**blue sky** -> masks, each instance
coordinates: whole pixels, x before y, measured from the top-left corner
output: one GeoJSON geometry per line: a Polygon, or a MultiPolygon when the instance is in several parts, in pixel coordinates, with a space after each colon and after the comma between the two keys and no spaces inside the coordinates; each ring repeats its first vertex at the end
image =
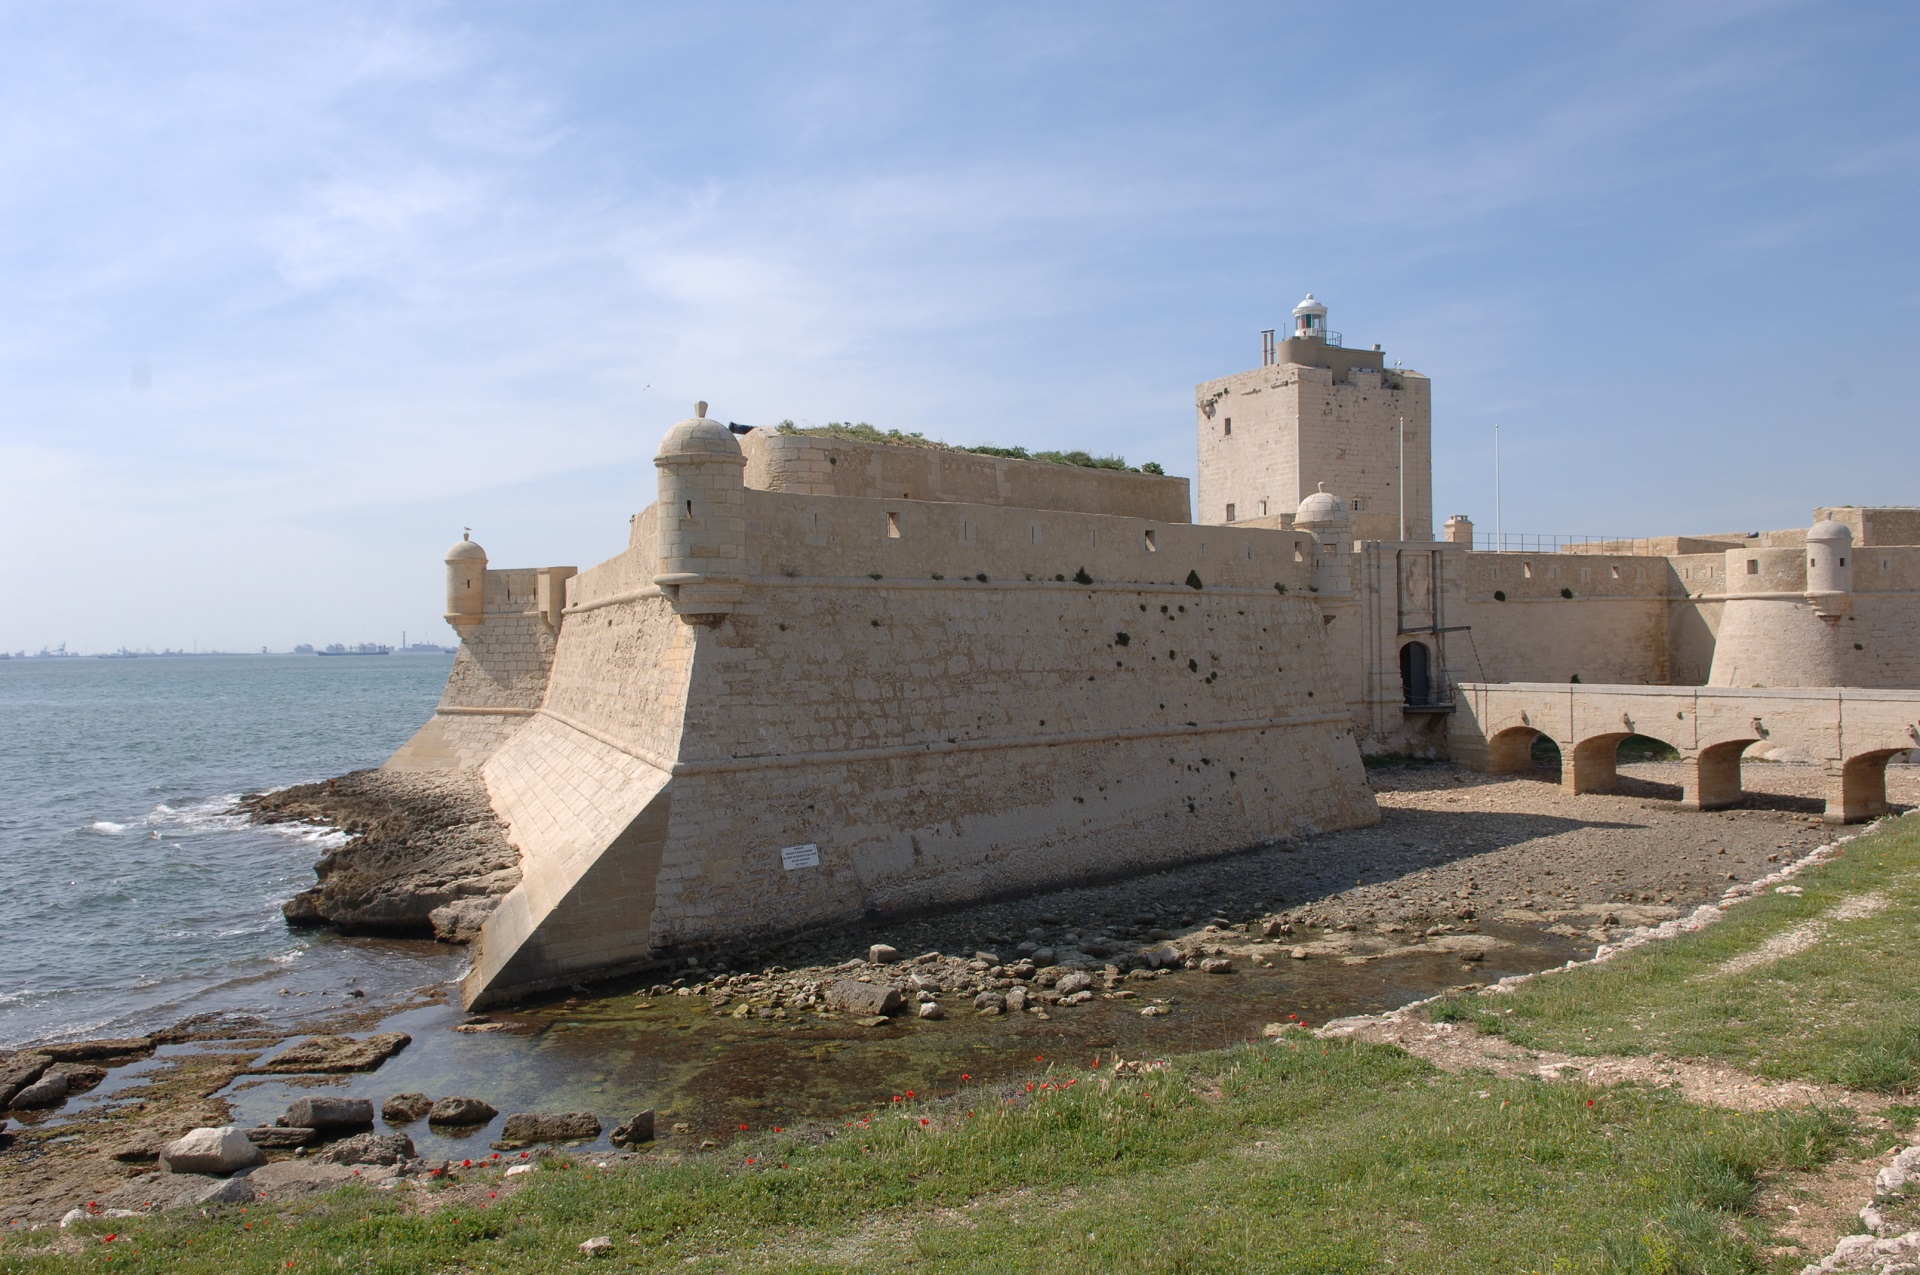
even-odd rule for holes
{"type": "Polygon", "coordinates": [[[1116,4],[98,3],[12,1],[0,8],[0,485],[0,648],[261,645],[452,635],[438,619],[442,551],[469,524],[499,566],[598,562],[622,546],[628,515],[652,500],[654,444],[698,397],[735,422],[865,420],[941,438],[1113,451],[1194,473],[1192,385],[1258,363],[1259,340],[1309,288],[1332,306],[1332,326],[1434,377],[1437,511],[1492,521],[1491,424],[1501,422],[1509,531],[1646,534],[1805,525],[1815,503],[1920,503],[1912,355],[1919,335],[1920,7],[1907,3],[1116,4]]]}

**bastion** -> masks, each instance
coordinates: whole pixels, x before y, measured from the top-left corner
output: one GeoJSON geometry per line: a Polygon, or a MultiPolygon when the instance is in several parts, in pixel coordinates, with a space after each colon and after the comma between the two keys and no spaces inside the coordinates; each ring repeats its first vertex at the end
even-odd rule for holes
{"type": "Polygon", "coordinates": [[[470,539],[449,553],[449,618],[463,638],[440,710],[387,765],[396,769],[477,766],[522,858],[523,879],[484,924],[464,995],[475,1006],[724,944],[1131,873],[1379,819],[1311,587],[1318,545],[1308,531],[1199,527],[1186,522],[1186,480],[935,450],[773,435],[741,441],[701,410],[669,431],[657,455],[658,499],[633,518],[628,549],[591,569],[490,570],[470,539]]]}

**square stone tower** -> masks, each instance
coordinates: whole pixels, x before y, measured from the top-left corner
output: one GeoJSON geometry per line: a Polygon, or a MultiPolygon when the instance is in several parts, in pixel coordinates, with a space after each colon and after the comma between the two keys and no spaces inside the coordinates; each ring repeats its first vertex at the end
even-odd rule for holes
{"type": "Polygon", "coordinates": [[[1276,343],[1268,332],[1262,367],[1197,386],[1199,461],[1197,522],[1213,524],[1283,518],[1321,487],[1343,499],[1352,513],[1356,540],[1400,539],[1401,483],[1405,483],[1405,539],[1432,541],[1430,381],[1420,373],[1386,367],[1382,350],[1346,349],[1339,333],[1326,329],[1327,308],[1310,295],[1294,311],[1294,334],[1276,343]]]}

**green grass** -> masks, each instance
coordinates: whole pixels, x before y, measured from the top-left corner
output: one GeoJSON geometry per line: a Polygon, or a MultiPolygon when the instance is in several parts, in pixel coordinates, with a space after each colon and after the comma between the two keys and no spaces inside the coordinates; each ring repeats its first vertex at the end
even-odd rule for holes
{"type": "Polygon", "coordinates": [[[1839,857],[1795,878],[1804,895],[1770,893],[1733,908],[1723,920],[1692,935],[1644,947],[1603,965],[1529,981],[1511,994],[1483,994],[1447,1004],[1439,1013],[1499,1033],[1525,1047],[1577,1053],[1661,1054],[1723,1062],[1768,1078],[1809,1080],[1880,1092],[1907,1093],[1920,1087],[1920,980],[1914,977],[1913,954],[1920,946],[1920,819],[1901,819],[1848,845],[1839,857]],[[1723,963],[1803,924],[1819,921],[1826,931],[1807,949],[1733,976],[1719,971],[1723,963]],[[1843,922],[1820,919],[1838,904],[1874,893],[1887,904],[1875,915],[1843,922]]]}
{"type": "Polygon", "coordinates": [[[1153,461],[1134,467],[1118,455],[1094,455],[1082,450],[1049,450],[1031,451],[1021,446],[1002,447],[988,444],[958,445],[927,439],[921,432],[905,432],[895,429],[883,430],[866,422],[830,422],[822,426],[802,427],[787,419],[774,428],[780,434],[837,437],[886,445],[930,448],[1099,469],[1163,475],[1163,468],[1153,461]]]}
{"type": "Polygon", "coordinates": [[[769,1137],[685,1162],[612,1171],[550,1167],[511,1198],[420,1214],[404,1196],[359,1188],[315,1202],[195,1219],[83,1223],[90,1241],[78,1256],[29,1256],[30,1237],[15,1237],[0,1253],[6,1270],[259,1271],[547,1271],[582,1263],[578,1242],[605,1233],[617,1243],[594,1267],[624,1270],[1029,1272],[1037,1270],[1355,1272],[1388,1269],[1431,1272],[1737,1272],[1757,1270],[1758,1227],[1744,1217],[1763,1174],[1820,1163],[1847,1132],[1835,1118],[1812,1112],[1742,1115],[1691,1106],[1664,1092],[1445,1075],[1388,1047],[1303,1039],[1194,1056],[1165,1071],[1103,1088],[1085,1081],[1063,1089],[884,1112],[821,1143],[769,1137]]]}
{"type": "MultiPolygon", "coordinates": [[[[1798,1270],[1801,1258],[1764,1258],[1771,1237],[1751,1211],[1763,1180],[1890,1137],[1857,1131],[1846,1115],[1809,1110],[1745,1113],[1689,1105],[1672,1091],[1444,1074],[1394,1048],[1300,1036],[1174,1060],[1166,1070],[1100,1084],[1085,1070],[1052,1070],[1025,1085],[897,1106],[832,1130],[757,1137],[711,1153],[603,1171],[553,1158],[517,1192],[478,1172],[461,1182],[386,1193],[360,1188],[294,1203],[191,1217],[81,1223],[78,1252],[44,1252],[45,1233],[0,1240],[0,1269],[11,1271],[265,1272],[826,1271],[1007,1272],[1531,1272],[1669,1275],[1798,1270]],[[576,1245],[603,1233],[615,1241],[606,1257],[586,1259],[576,1245]]],[[[1799,880],[1804,896],[1766,895],[1704,932],[1591,969],[1534,980],[1512,996],[1483,994],[1437,1005],[1435,1017],[1479,1022],[1532,1046],[1714,1057],[1764,1072],[1896,1090],[1913,1084],[1919,994],[1908,977],[1920,888],[1920,821],[1902,821],[1799,880]],[[1890,900],[1877,916],[1838,924],[1813,948],[1740,976],[1714,973],[1726,959],[1869,891],[1890,900]]],[[[1891,1115],[1910,1124],[1920,1107],[1900,1106],[1891,1115]]]]}

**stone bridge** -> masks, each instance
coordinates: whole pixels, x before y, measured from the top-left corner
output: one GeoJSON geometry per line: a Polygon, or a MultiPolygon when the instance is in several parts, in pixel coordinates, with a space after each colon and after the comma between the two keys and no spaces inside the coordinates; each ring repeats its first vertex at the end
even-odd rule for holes
{"type": "Polygon", "coordinates": [[[1553,740],[1561,754],[1563,787],[1574,794],[1615,791],[1617,747],[1633,734],[1653,738],[1678,749],[1685,766],[1683,805],[1702,810],[1734,806],[1742,797],[1741,764],[1744,750],[1758,743],[1822,761],[1827,776],[1826,819],[1837,824],[1863,821],[1888,812],[1885,771],[1890,758],[1920,748],[1920,691],[1841,688],[1766,689],[1540,683],[1459,683],[1449,730],[1450,755],[1457,762],[1497,774],[1527,770],[1534,741],[1541,734],[1553,740]]]}

